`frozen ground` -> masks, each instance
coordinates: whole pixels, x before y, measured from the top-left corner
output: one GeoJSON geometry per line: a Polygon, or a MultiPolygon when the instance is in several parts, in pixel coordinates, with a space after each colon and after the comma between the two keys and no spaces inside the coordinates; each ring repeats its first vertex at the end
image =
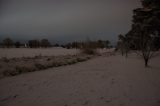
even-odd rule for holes
{"type": "Polygon", "coordinates": [[[128,59],[119,55],[111,56],[103,56],[94,58],[88,61],[69,66],[64,66],[57,68],[53,68],[43,71],[39,71],[6,78],[0,80],[0,106],[160,106],[160,56],[151,60],[150,65],[152,66],[149,68],[145,68],[142,60],[134,55],[130,55],[128,59]]]}

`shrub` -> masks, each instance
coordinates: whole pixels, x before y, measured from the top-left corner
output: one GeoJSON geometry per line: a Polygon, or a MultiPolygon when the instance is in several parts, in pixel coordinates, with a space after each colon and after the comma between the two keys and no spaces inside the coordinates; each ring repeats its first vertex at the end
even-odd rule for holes
{"type": "Polygon", "coordinates": [[[95,49],[88,48],[85,48],[81,49],[82,53],[86,54],[93,55],[97,53],[95,49]]]}
{"type": "Polygon", "coordinates": [[[43,65],[39,63],[35,63],[35,67],[39,69],[40,70],[45,69],[47,68],[43,65]]]}
{"type": "Polygon", "coordinates": [[[78,63],[79,62],[82,62],[88,60],[85,58],[77,58],[78,63]]]}
{"type": "Polygon", "coordinates": [[[52,62],[52,66],[55,67],[63,66],[62,65],[62,63],[60,62],[52,62]]]}
{"type": "Polygon", "coordinates": [[[20,71],[18,71],[14,69],[10,70],[11,69],[6,69],[8,70],[4,70],[3,73],[4,76],[14,76],[20,73],[18,72],[20,71]]]}
{"type": "Polygon", "coordinates": [[[97,53],[96,49],[97,47],[98,46],[94,45],[94,43],[89,40],[87,40],[83,45],[81,49],[82,53],[86,54],[93,55],[97,53]]]}
{"type": "Polygon", "coordinates": [[[20,73],[24,73],[34,71],[34,69],[22,66],[23,67],[17,66],[15,68],[18,73],[19,71],[19,75],[20,73]]]}
{"type": "Polygon", "coordinates": [[[71,60],[68,60],[67,63],[69,65],[77,63],[77,60],[73,60],[75,59],[71,60]]]}

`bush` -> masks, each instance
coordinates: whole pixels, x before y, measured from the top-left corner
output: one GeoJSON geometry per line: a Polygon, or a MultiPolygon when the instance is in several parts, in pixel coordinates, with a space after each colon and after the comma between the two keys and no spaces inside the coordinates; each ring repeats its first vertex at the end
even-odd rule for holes
{"type": "Polygon", "coordinates": [[[81,49],[82,53],[86,54],[93,55],[97,53],[96,49],[88,48],[83,48],[81,49]]]}
{"type": "Polygon", "coordinates": [[[97,48],[97,44],[96,46],[95,43],[91,41],[89,39],[87,40],[86,41],[83,45],[81,49],[82,53],[86,54],[93,55],[97,53],[96,48],[97,48]]]}
{"type": "Polygon", "coordinates": [[[52,62],[52,67],[58,67],[64,65],[60,62],[52,62]]]}
{"type": "Polygon", "coordinates": [[[36,62],[35,67],[39,69],[40,70],[45,69],[47,68],[43,65],[39,63],[37,63],[36,62]]]}
{"type": "Polygon", "coordinates": [[[19,71],[18,71],[14,69],[10,70],[4,70],[3,73],[4,76],[14,76],[19,74],[19,71]]]}
{"type": "Polygon", "coordinates": [[[68,60],[67,63],[69,65],[71,65],[77,63],[77,61],[73,59],[74,60],[70,59],[72,60],[68,60]]]}
{"type": "Polygon", "coordinates": [[[34,69],[22,66],[23,67],[17,66],[15,68],[18,73],[19,71],[19,75],[21,73],[31,72],[35,70],[34,69]]]}
{"type": "Polygon", "coordinates": [[[82,62],[88,60],[85,58],[77,58],[78,63],[79,62],[82,62]]]}

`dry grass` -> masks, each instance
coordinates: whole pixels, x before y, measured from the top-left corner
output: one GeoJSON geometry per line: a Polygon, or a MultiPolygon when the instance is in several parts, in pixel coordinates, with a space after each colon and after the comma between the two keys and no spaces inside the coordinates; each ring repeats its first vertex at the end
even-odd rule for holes
{"type": "Polygon", "coordinates": [[[77,64],[75,63],[86,61],[92,57],[92,55],[80,54],[76,55],[72,55],[58,56],[43,56],[39,55],[34,57],[29,57],[15,58],[9,59],[5,57],[0,59],[0,70],[1,68],[0,74],[0,78],[2,78],[8,76],[13,76],[24,73],[36,71],[42,70],[54,67],[58,67],[68,65],[77,64]]]}

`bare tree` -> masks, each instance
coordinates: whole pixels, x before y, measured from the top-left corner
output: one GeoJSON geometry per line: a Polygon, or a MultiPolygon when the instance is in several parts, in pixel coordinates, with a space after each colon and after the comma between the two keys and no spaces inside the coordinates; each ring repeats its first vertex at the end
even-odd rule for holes
{"type": "Polygon", "coordinates": [[[14,44],[16,48],[18,48],[22,45],[21,44],[18,40],[17,42],[14,43],[16,44],[14,44]]]}
{"type": "Polygon", "coordinates": [[[49,43],[48,39],[42,39],[40,43],[41,43],[41,47],[42,47],[46,48],[50,46],[50,41],[49,43]]]}
{"type": "Polygon", "coordinates": [[[97,44],[94,42],[93,42],[88,38],[87,37],[86,42],[84,42],[81,49],[82,53],[83,53],[87,54],[92,55],[97,53],[96,48],[97,48],[97,44]]]}
{"type": "Polygon", "coordinates": [[[39,48],[40,46],[40,41],[38,40],[29,40],[28,43],[29,47],[32,48],[39,48]]]}
{"type": "Polygon", "coordinates": [[[118,47],[120,50],[123,57],[124,53],[126,57],[128,57],[128,53],[130,48],[130,45],[129,40],[127,36],[124,36],[120,34],[118,37],[119,39],[118,43],[118,47]]]}
{"type": "Polygon", "coordinates": [[[143,23],[145,24],[138,24],[136,27],[136,33],[135,31],[134,36],[128,36],[130,39],[130,43],[131,41],[136,49],[136,53],[143,58],[145,65],[145,67],[148,67],[148,64],[151,59],[157,55],[157,46],[155,41],[158,39],[159,39],[159,32],[155,31],[153,31],[152,32],[151,27],[153,27],[146,22],[150,22],[147,20],[143,23]]]}
{"type": "Polygon", "coordinates": [[[145,67],[148,67],[148,64],[150,60],[151,59],[157,55],[157,51],[156,46],[154,43],[154,42],[157,38],[156,34],[151,34],[147,31],[149,30],[141,30],[140,36],[137,40],[139,41],[138,44],[135,45],[139,46],[136,48],[139,48],[137,54],[141,56],[143,59],[145,63],[145,67]]]}
{"type": "Polygon", "coordinates": [[[143,6],[142,8],[138,8],[132,11],[134,12],[133,18],[132,22],[133,20],[132,28],[129,32],[127,36],[127,37],[131,39],[129,39],[129,43],[133,43],[131,44],[131,48],[134,48],[136,51],[137,49],[137,54],[141,56],[143,58],[145,65],[145,67],[148,67],[148,64],[151,59],[155,56],[157,55],[157,51],[160,47],[160,17],[159,19],[160,4],[159,0],[141,0],[142,6],[143,6]]]}
{"type": "Polygon", "coordinates": [[[110,47],[110,42],[111,41],[107,40],[105,42],[105,47],[108,48],[110,47]]]}
{"type": "Polygon", "coordinates": [[[13,46],[13,41],[9,38],[7,38],[3,40],[3,44],[5,48],[6,47],[9,48],[13,46]]]}

